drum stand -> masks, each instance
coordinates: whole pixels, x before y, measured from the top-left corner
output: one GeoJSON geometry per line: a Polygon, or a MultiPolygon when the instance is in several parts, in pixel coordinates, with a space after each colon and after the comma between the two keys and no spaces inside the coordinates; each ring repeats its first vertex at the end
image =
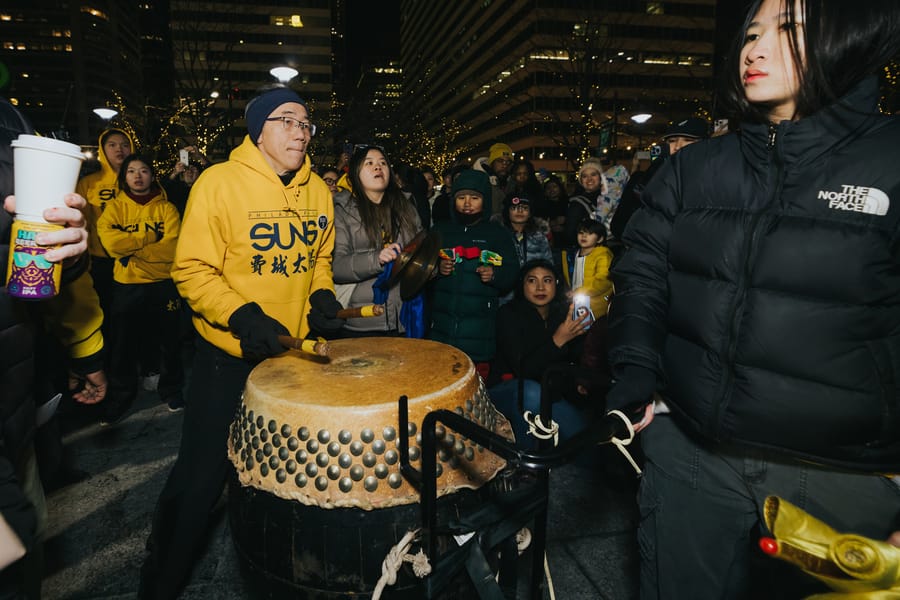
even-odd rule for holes
{"type": "MultiPolygon", "coordinates": [[[[432,564],[432,571],[424,582],[425,598],[437,598],[464,568],[467,572],[481,600],[510,600],[516,597],[518,555],[515,538],[516,533],[533,521],[532,560],[529,597],[533,600],[542,600],[544,592],[543,566],[546,545],[550,469],[570,462],[587,447],[627,436],[626,426],[620,418],[606,415],[597,419],[583,431],[559,446],[553,447],[552,440],[541,440],[538,451],[521,451],[508,440],[449,410],[436,410],[426,415],[421,426],[421,472],[410,465],[408,437],[399,435],[401,474],[420,491],[422,544],[432,564]],[[453,522],[437,524],[437,444],[436,427],[439,422],[506,460],[516,475],[531,482],[497,494],[476,511],[453,522]],[[436,541],[439,535],[455,535],[461,541],[459,546],[438,557],[436,541]],[[499,549],[497,578],[486,557],[495,555],[499,549]]],[[[552,387],[556,377],[571,381],[575,375],[586,376],[584,368],[561,366],[548,369],[542,381],[540,417],[543,423],[550,423],[552,416],[552,387]]],[[[406,431],[408,423],[407,396],[399,398],[399,431],[406,431]]],[[[597,378],[591,374],[586,375],[597,383],[597,378]]],[[[608,379],[601,382],[608,388],[608,379]]]]}

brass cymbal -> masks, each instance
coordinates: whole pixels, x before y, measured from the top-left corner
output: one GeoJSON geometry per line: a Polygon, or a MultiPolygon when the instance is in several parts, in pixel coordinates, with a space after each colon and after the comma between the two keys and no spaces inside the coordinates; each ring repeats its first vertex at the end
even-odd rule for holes
{"type": "Polygon", "coordinates": [[[401,299],[407,300],[416,295],[428,281],[438,264],[441,239],[437,232],[420,231],[393,262],[392,273],[387,286],[392,287],[399,283],[401,299]]]}

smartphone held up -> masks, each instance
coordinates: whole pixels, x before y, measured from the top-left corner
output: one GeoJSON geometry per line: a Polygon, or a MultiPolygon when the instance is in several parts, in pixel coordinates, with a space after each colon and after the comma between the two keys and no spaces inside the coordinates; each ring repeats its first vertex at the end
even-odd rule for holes
{"type": "Polygon", "coordinates": [[[573,296],[573,303],[572,320],[580,320],[586,315],[588,315],[586,322],[586,330],[594,322],[595,318],[590,307],[590,297],[585,294],[577,294],[573,296]]]}

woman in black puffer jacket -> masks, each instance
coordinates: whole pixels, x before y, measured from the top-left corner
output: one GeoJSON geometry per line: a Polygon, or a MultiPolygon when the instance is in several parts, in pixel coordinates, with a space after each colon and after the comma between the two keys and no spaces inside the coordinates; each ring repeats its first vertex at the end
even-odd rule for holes
{"type": "Polygon", "coordinates": [[[641,598],[801,597],[819,590],[807,579],[774,572],[774,561],[753,566],[764,497],[777,494],[841,530],[886,540],[900,516],[900,487],[879,473],[900,473],[900,169],[900,118],[879,114],[878,72],[900,49],[900,5],[894,0],[847,4],[829,0],[758,0],[749,12],[743,37],[730,66],[730,97],[740,124],[738,132],[688,146],[667,162],[648,186],[623,238],[627,249],[612,273],[617,292],[610,314],[610,360],[617,382],[608,398],[610,406],[640,413],[647,466],[640,490],[641,598]],[[656,390],[657,401],[644,409],[656,390]]]}

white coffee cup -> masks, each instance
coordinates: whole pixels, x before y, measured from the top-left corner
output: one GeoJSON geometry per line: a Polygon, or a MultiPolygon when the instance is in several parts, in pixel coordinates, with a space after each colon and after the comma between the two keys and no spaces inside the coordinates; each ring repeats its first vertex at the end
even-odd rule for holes
{"type": "Polygon", "coordinates": [[[23,134],[10,143],[14,150],[14,167],[16,207],[16,220],[43,223],[47,222],[42,216],[45,209],[58,206],[64,206],[64,196],[74,191],[77,183],[81,163],[84,159],[79,146],[55,139],[23,134]]]}

